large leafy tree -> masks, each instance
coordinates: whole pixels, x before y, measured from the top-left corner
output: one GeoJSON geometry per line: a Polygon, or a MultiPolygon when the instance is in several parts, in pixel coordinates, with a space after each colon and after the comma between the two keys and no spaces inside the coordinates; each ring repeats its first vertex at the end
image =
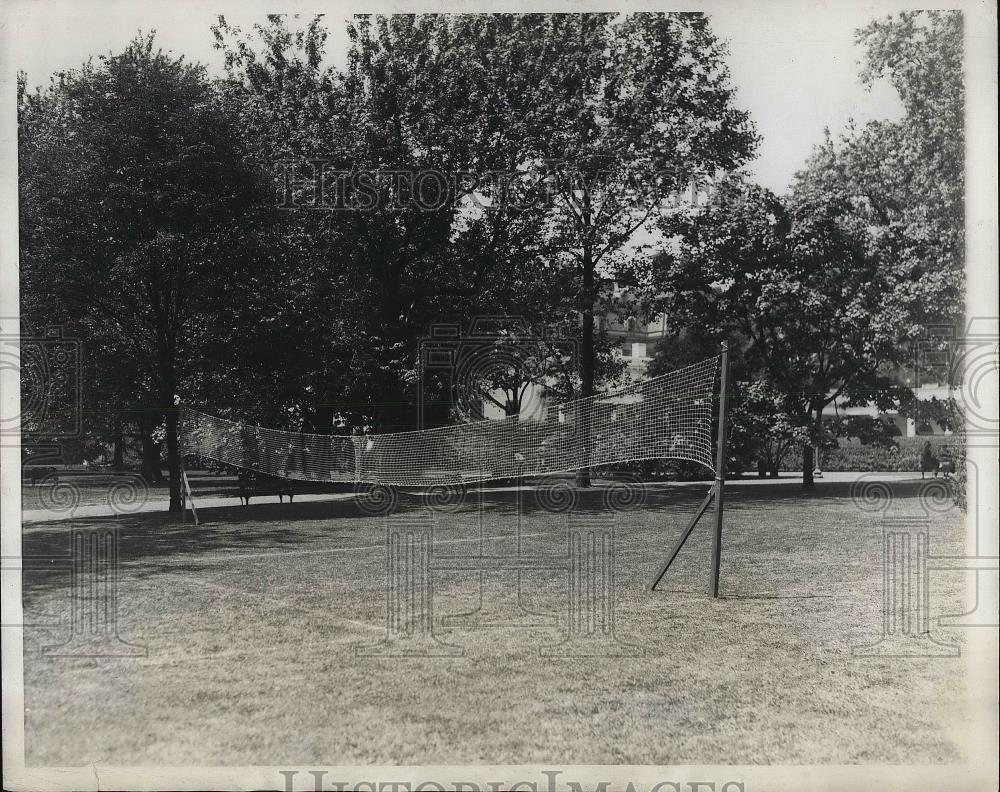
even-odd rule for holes
{"type": "MultiPolygon", "coordinates": [[[[228,64],[227,94],[241,107],[259,155],[277,168],[287,220],[282,232],[295,241],[298,273],[308,292],[326,291],[325,305],[315,304],[309,321],[326,345],[314,359],[312,392],[300,399],[318,406],[313,423],[324,432],[336,403],[354,405],[361,419],[386,430],[413,422],[405,391],[413,379],[418,338],[437,319],[464,320],[474,309],[488,272],[529,260],[533,252],[523,231],[496,222],[488,228],[481,215],[461,215],[460,198],[474,188],[450,177],[471,170],[484,154],[476,148],[483,134],[483,92],[469,38],[459,35],[464,22],[445,16],[358,17],[347,27],[351,45],[342,71],[325,66],[323,51],[325,32],[316,18],[302,31],[290,31],[287,19],[274,15],[247,35],[221,20],[215,32],[228,64]],[[371,193],[363,198],[338,178],[343,173],[365,173],[371,193]],[[328,321],[332,313],[353,317],[348,333],[328,321]],[[338,189],[348,208],[332,212],[329,202],[338,189]],[[355,341],[344,349],[346,337],[355,341]]],[[[305,296],[303,314],[310,310],[311,300],[305,296]]]]}
{"type": "Polygon", "coordinates": [[[876,121],[834,140],[828,133],[796,178],[790,195],[784,200],[756,187],[732,183],[704,212],[670,218],[664,229],[681,241],[663,257],[659,277],[664,289],[673,291],[665,301],[678,325],[715,327],[740,334],[748,367],[767,388],[783,395],[781,409],[804,440],[803,461],[804,485],[811,486],[813,445],[823,441],[822,413],[837,397],[887,408],[912,407],[912,395],[892,374],[902,363],[911,362],[910,345],[934,325],[957,321],[961,315],[964,233],[962,25],[959,13],[905,13],[873,22],[858,33],[858,41],[868,48],[861,78],[866,84],[887,76],[900,95],[905,115],[898,121],[876,121]]]}
{"type": "Polygon", "coordinates": [[[928,305],[928,320],[959,322],[962,312],[964,276],[964,105],[962,16],[960,12],[909,12],[877,20],[857,32],[858,42],[867,48],[860,78],[867,86],[884,77],[896,88],[905,112],[900,120],[871,122],[860,128],[852,127],[837,141],[828,134],[798,177],[795,190],[798,196],[839,195],[868,224],[874,249],[892,270],[901,288],[908,283],[911,310],[919,312],[928,305]]]}
{"type": "Polygon", "coordinates": [[[835,195],[796,195],[787,204],[763,188],[732,182],[701,212],[675,216],[666,225],[666,231],[677,238],[676,248],[662,257],[658,274],[664,286],[663,304],[669,322],[678,328],[706,326],[740,339],[740,356],[747,371],[781,397],[780,409],[803,441],[803,487],[812,488],[813,446],[824,440],[823,415],[830,404],[840,398],[874,401],[887,408],[905,395],[886,373],[906,359],[906,341],[918,334],[925,311],[912,311],[909,286],[878,254],[876,240],[848,203],[835,195]]]}
{"type": "MultiPolygon", "coordinates": [[[[747,114],[736,108],[725,59],[725,47],[713,34],[706,16],[699,14],[637,14],[623,16],[594,14],[544,16],[536,22],[540,52],[551,53],[537,75],[537,87],[526,99],[532,145],[529,162],[549,191],[548,242],[556,260],[576,274],[576,302],[581,319],[580,372],[582,396],[594,394],[596,378],[595,312],[602,306],[605,279],[625,274],[632,280],[645,281],[648,251],[636,242],[641,231],[653,229],[672,197],[696,178],[737,169],[755,149],[756,135],[747,114]]],[[[586,485],[585,472],[577,480],[586,485]]]]}
{"type": "Polygon", "coordinates": [[[364,382],[372,354],[370,297],[360,282],[353,255],[361,241],[339,222],[344,218],[324,211],[301,211],[301,190],[296,191],[294,167],[322,157],[335,162],[341,137],[332,125],[345,104],[338,75],[325,64],[326,31],[315,17],[299,29],[291,29],[283,16],[273,15],[246,33],[221,18],[212,31],[225,57],[226,77],[218,83],[219,98],[239,120],[245,146],[271,177],[269,201],[277,209],[275,221],[259,229],[247,229],[257,234],[268,265],[255,272],[253,299],[230,311],[227,322],[238,357],[230,358],[210,407],[229,412],[236,418],[295,429],[324,433],[335,430],[335,417],[363,420],[350,411],[354,382],[364,382]]]}
{"type": "MultiPolygon", "coordinates": [[[[744,354],[749,348],[743,335],[732,327],[726,328],[704,326],[682,327],[680,322],[671,321],[671,332],[658,342],[647,372],[653,376],[669,373],[719,354],[721,343],[726,342],[729,348],[729,381],[732,385],[728,394],[728,433],[726,469],[729,473],[739,474],[755,466],[763,474],[776,478],[785,454],[809,436],[801,420],[796,420],[787,410],[785,397],[760,376],[751,359],[744,354]]],[[[713,405],[713,417],[718,415],[718,402],[713,405]]],[[[717,420],[712,430],[713,437],[717,431],[717,420]]]]}
{"type": "MultiPolygon", "coordinates": [[[[229,68],[225,92],[240,109],[261,158],[280,166],[289,220],[282,232],[296,238],[297,269],[304,284],[339,283],[337,308],[358,318],[352,335],[360,340],[333,388],[314,366],[316,399],[353,403],[382,430],[407,424],[404,387],[415,379],[417,340],[434,322],[447,321],[469,326],[477,315],[521,317],[532,326],[559,324],[580,336],[580,323],[566,320],[578,310],[577,286],[557,260],[545,232],[551,220],[537,173],[526,173],[526,166],[541,161],[539,123],[557,122],[536,110],[549,101],[538,90],[565,52],[547,45],[550,23],[546,16],[490,15],[357,17],[347,28],[351,44],[343,71],[324,66],[322,26],[315,18],[301,31],[290,31],[287,18],[274,16],[247,35],[221,20],[215,31],[229,68]],[[374,174],[375,201],[348,211],[329,211],[321,204],[314,177],[321,169],[330,178],[337,172],[374,174]],[[412,178],[443,174],[443,185],[427,177],[417,189],[412,178]],[[523,172],[526,179],[513,183],[504,176],[523,172]]],[[[346,336],[318,328],[317,337],[328,336],[320,361],[346,336]]],[[[611,364],[606,345],[598,343],[597,363],[611,364]]],[[[572,395],[578,378],[562,378],[566,395],[572,395]]],[[[314,313],[327,323],[330,311],[314,313]]]]}
{"type": "Polygon", "coordinates": [[[964,131],[963,27],[961,12],[945,12],[911,12],[873,22],[858,33],[858,41],[868,48],[861,79],[868,84],[881,77],[888,78],[899,94],[905,111],[901,121],[870,123],[848,149],[850,178],[863,189],[875,215],[898,234],[906,255],[923,262],[925,272],[943,271],[951,275],[962,272],[964,259],[964,131]]]}
{"type": "Polygon", "coordinates": [[[117,362],[121,396],[138,398],[140,415],[164,417],[170,478],[170,509],[180,509],[177,400],[195,393],[200,386],[191,358],[202,357],[193,344],[213,338],[218,306],[237,300],[246,281],[240,268],[249,260],[243,229],[254,221],[256,179],[243,160],[237,126],[220,104],[203,68],[157,50],[152,35],[138,37],[123,51],[59,75],[45,90],[21,95],[22,274],[27,292],[77,326],[96,354],[117,362]]]}

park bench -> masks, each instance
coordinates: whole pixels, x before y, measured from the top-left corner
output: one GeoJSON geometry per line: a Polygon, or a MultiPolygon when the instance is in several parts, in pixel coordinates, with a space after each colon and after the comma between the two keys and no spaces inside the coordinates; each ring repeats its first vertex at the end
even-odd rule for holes
{"type": "Polygon", "coordinates": [[[188,459],[190,466],[185,475],[193,497],[238,497],[243,505],[249,505],[250,499],[255,497],[276,496],[282,504],[286,495],[291,503],[296,495],[351,491],[353,484],[288,479],[258,470],[240,468],[226,463],[201,464],[201,459],[188,459]]]}
{"type": "Polygon", "coordinates": [[[22,470],[22,482],[36,485],[51,474],[56,473],[56,468],[49,466],[25,466],[22,470]]]}
{"type": "Polygon", "coordinates": [[[929,443],[927,443],[921,453],[920,460],[920,466],[921,478],[924,478],[926,473],[932,473],[936,479],[939,473],[939,471],[944,478],[948,478],[955,473],[956,468],[954,460],[950,457],[950,451],[946,448],[942,449],[942,454],[940,459],[932,453],[929,443]]]}
{"type": "Polygon", "coordinates": [[[277,495],[281,503],[286,495],[291,503],[296,492],[302,492],[303,486],[298,482],[255,471],[241,470],[238,474],[238,495],[244,505],[248,505],[251,497],[268,496],[277,495]]]}

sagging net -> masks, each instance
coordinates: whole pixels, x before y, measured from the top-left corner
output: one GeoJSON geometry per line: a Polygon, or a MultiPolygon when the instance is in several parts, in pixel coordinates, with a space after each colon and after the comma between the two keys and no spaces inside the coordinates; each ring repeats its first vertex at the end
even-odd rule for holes
{"type": "Polygon", "coordinates": [[[547,406],[528,419],[516,416],[400,433],[343,435],[308,434],[264,428],[235,422],[182,407],[180,429],[182,453],[211,459],[234,467],[281,478],[320,482],[353,482],[422,487],[542,475],[617,463],[650,459],[690,460],[715,471],[712,453],[712,414],[720,357],[714,357],[676,371],[640,381],[613,392],[547,406]]]}

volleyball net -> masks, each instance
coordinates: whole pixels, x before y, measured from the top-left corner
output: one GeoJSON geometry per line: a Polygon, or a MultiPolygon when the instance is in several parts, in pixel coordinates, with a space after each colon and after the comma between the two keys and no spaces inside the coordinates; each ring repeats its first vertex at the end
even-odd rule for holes
{"type": "Polygon", "coordinates": [[[715,472],[712,437],[713,401],[717,392],[721,357],[717,356],[672,372],[643,380],[611,392],[550,405],[525,417],[515,416],[399,433],[339,435],[311,434],[265,428],[229,420],[181,406],[180,439],[182,453],[270,476],[312,482],[354,482],[417,487],[458,484],[556,473],[619,463],[652,459],[688,460],[715,472]]]}

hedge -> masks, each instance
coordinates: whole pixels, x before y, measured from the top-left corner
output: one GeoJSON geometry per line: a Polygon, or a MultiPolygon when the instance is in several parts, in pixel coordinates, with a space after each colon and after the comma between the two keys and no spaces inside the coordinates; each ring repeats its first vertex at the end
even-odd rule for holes
{"type": "MultiPolygon", "coordinates": [[[[840,439],[838,447],[823,450],[820,455],[821,469],[825,471],[870,472],[911,472],[920,470],[919,457],[925,442],[930,441],[934,455],[940,460],[946,457],[956,460],[964,454],[960,437],[956,435],[934,435],[897,438],[893,446],[863,445],[855,439],[840,439]]],[[[801,471],[801,452],[797,450],[784,458],[782,470],[801,471]]]]}

